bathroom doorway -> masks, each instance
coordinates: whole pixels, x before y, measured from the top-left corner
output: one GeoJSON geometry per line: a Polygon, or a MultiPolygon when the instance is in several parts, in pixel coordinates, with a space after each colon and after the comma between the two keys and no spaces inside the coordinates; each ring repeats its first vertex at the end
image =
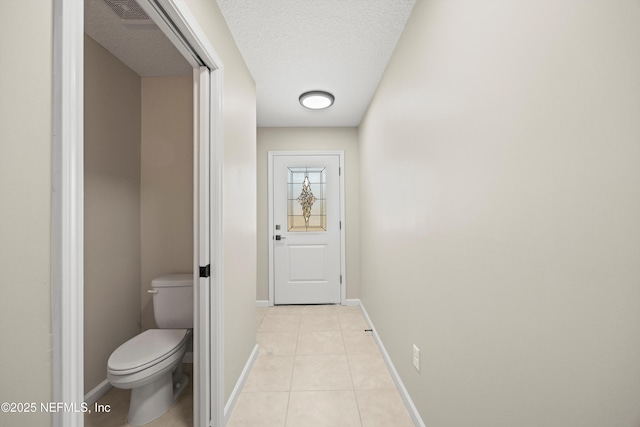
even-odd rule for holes
{"type": "MultiPolygon", "coordinates": [[[[136,171],[136,162],[143,168],[142,148],[126,147],[126,141],[139,132],[142,146],[144,122],[135,130],[136,114],[125,126],[116,109],[130,107],[129,101],[111,101],[108,86],[93,100],[106,114],[101,123],[91,123],[85,131],[103,135],[113,131],[114,146],[94,149],[83,160],[83,106],[82,89],[76,86],[83,78],[83,12],[74,0],[61,0],[56,3],[55,26],[59,33],[56,45],[55,65],[59,73],[56,82],[56,151],[58,169],[55,176],[54,207],[54,247],[62,247],[54,264],[54,370],[54,400],[68,402],[84,402],[90,391],[95,399],[109,383],[89,389],[83,382],[85,361],[94,354],[84,350],[87,333],[83,312],[90,315],[92,308],[83,309],[86,269],[102,268],[102,276],[108,276],[109,263],[115,258],[122,264],[114,267],[129,273],[111,279],[112,284],[126,282],[138,284],[137,299],[129,289],[118,297],[113,287],[97,286],[105,295],[98,296],[103,302],[110,298],[116,300],[118,313],[138,307],[137,329],[147,329],[148,313],[144,313],[144,280],[140,271],[136,281],[135,264],[141,264],[142,243],[120,245],[136,234],[135,216],[141,233],[141,210],[135,211],[136,200],[144,205],[140,170],[136,171]],[[90,240],[108,241],[133,250],[96,253],[84,260],[84,245],[90,240]],[[96,235],[87,211],[116,221],[112,232],[96,235]],[[104,180],[103,161],[110,161],[113,180],[104,180]],[[97,165],[89,176],[85,174],[85,160],[97,165]],[[96,197],[95,188],[104,189],[105,198],[96,197]],[[91,197],[83,199],[83,187],[91,197]],[[135,189],[136,178],[140,184],[137,195],[135,189]]],[[[171,239],[174,245],[190,246],[188,259],[178,266],[194,273],[194,408],[194,426],[208,426],[222,418],[222,381],[211,381],[222,377],[221,293],[221,238],[221,193],[218,180],[221,157],[219,153],[222,144],[220,99],[222,83],[221,62],[191,16],[185,12],[182,2],[170,0],[139,0],[140,7],[160,29],[153,30],[144,22],[133,23],[128,30],[142,32],[160,31],[187,65],[187,74],[172,77],[191,97],[188,129],[192,132],[186,155],[191,165],[186,193],[191,195],[190,224],[187,242],[178,243],[171,239]]],[[[102,70],[114,78],[121,93],[137,89],[121,78],[128,68],[115,65],[102,70]]],[[[54,415],[54,425],[83,426],[82,413],[61,413],[54,415]]],[[[164,160],[177,157],[169,144],[160,149],[151,151],[152,163],[161,168],[164,160]]],[[[84,43],[101,57],[115,56],[99,43],[85,39],[84,43]]],[[[105,340],[95,340],[92,350],[105,344],[105,340]]],[[[174,205],[184,205],[185,200],[174,200],[174,205]]],[[[104,354],[109,351],[99,347],[95,352],[104,354]]],[[[186,153],[183,149],[178,157],[184,159],[186,153]]],[[[145,82],[138,87],[143,95],[145,82]]],[[[126,38],[119,42],[129,45],[126,38]]]]}

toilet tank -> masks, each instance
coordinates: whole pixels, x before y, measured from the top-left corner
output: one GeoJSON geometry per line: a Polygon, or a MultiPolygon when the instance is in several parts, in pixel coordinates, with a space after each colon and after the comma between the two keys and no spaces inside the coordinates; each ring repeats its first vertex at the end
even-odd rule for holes
{"type": "Polygon", "coordinates": [[[161,276],[153,279],[151,284],[153,297],[154,316],[158,328],[163,329],[174,329],[193,328],[193,273],[188,273],[184,274],[173,274],[161,276]]]}

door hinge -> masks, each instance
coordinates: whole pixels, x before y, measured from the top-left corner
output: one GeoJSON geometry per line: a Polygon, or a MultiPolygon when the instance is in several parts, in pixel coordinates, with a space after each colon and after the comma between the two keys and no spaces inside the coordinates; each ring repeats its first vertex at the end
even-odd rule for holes
{"type": "Polygon", "coordinates": [[[340,284],[342,284],[343,280],[342,279],[342,275],[340,275],[340,284]]]}
{"type": "Polygon", "coordinates": [[[339,228],[341,231],[342,227],[342,223],[343,222],[339,221],[339,228]]]}
{"type": "Polygon", "coordinates": [[[205,266],[200,266],[200,278],[206,278],[210,277],[210,264],[209,264],[205,266]]]}
{"type": "Polygon", "coordinates": [[[341,167],[339,167],[339,176],[341,176],[341,167]]]}

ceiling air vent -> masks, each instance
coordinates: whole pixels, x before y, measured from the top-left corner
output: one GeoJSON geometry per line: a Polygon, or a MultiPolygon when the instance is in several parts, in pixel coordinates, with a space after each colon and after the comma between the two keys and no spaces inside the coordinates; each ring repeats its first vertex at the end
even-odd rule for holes
{"type": "Polygon", "coordinates": [[[105,3],[123,20],[128,22],[133,21],[138,21],[149,20],[149,18],[141,7],[133,0],[104,0],[105,3]]]}

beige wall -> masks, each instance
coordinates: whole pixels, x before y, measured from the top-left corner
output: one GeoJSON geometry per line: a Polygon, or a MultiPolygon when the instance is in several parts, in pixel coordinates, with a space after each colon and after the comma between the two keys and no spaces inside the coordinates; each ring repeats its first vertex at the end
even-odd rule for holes
{"type": "Polygon", "coordinates": [[[633,426],[640,425],[640,263],[640,191],[640,49],[640,7],[638,1],[518,1],[418,1],[360,129],[361,195],[362,300],[426,424],[433,427],[470,425],[498,427],[633,426]],[[413,370],[411,354],[414,342],[421,350],[422,372],[413,370]]]}
{"type": "MultiPolygon", "coordinates": [[[[0,67],[0,248],[0,285],[3,295],[0,299],[0,328],[3,340],[12,344],[0,349],[0,382],[13,386],[0,388],[0,401],[51,401],[52,374],[51,367],[51,161],[53,6],[52,0],[1,0],[0,5],[0,56],[2,64],[14,64],[0,67]],[[30,366],[25,371],[15,366],[30,366]]],[[[226,392],[228,397],[255,343],[255,161],[255,86],[215,2],[208,0],[186,0],[188,5],[225,63],[225,190],[226,244],[225,255],[225,318],[226,322],[225,371],[226,392]]],[[[51,415],[44,413],[12,415],[0,413],[0,422],[3,426],[50,425],[51,415]]]]}
{"type": "MultiPolygon", "coordinates": [[[[4,343],[0,348],[0,402],[49,402],[52,398],[51,339],[51,190],[52,94],[52,1],[1,0],[0,5],[0,127],[0,295],[0,337],[4,343]]],[[[0,426],[50,425],[51,416],[45,413],[25,414],[8,414],[0,412],[0,426]]]]}
{"type": "Polygon", "coordinates": [[[85,394],[105,380],[108,357],[117,347],[140,332],[140,196],[141,126],[140,122],[141,100],[141,78],[91,38],[85,35],[84,157],[84,240],[84,332],[85,394]]]}
{"type": "Polygon", "coordinates": [[[269,269],[268,260],[269,237],[268,222],[268,151],[343,150],[345,154],[345,177],[346,269],[347,299],[358,298],[360,294],[359,235],[359,161],[358,132],[357,128],[259,128],[257,136],[258,144],[257,163],[258,253],[258,273],[256,295],[256,300],[268,300],[269,285],[268,274],[269,269]]]}
{"type": "Polygon", "coordinates": [[[142,330],[155,327],[152,300],[147,291],[153,278],[164,274],[193,271],[193,137],[192,76],[141,78],[90,38],[85,37],[85,71],[85,389],[86,393],[104,380],[107,360],[115,348],[142,330]]]}
{"type": "Polygon", "coordinates": [[[193,159],[192,76],[141,78],[89,37],[85,38],[85,393],[105,379],[108,356],[121,344],[144,329],[155,327],[151,298],[147,292],[151,279],[163,274],[193,271],[193,159]]]}
{"type": "Polygon", "coordinates": [[[225,376],[225,396],[229,397],[256,343],[255,299],[256,277],[256,137],[255,84],[215,1],[211,0],[184,0],[224,63],[224,179],[224,316],[225,350],[224,354],[225,376]]]}
{"type": "Polygon", "coordinates": [[[193,271],[193,92],[193,80],[191,76],[173,77],[142,77],[142,147],[140,212],[141,216],[141,280],[138,288],[143,330],[156,327],[153,312],[152,298],[148,292],[152,279],[160,275],[193,271]]]}

